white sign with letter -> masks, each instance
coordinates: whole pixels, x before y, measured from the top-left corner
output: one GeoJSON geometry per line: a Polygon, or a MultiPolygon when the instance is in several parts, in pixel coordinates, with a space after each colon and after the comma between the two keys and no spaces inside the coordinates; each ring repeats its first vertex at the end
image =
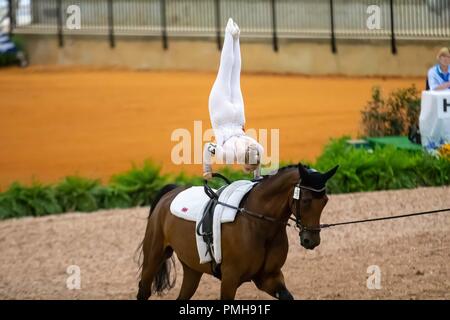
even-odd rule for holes
{"type": "Polygon", "coordinates": [[[422,145],[429,151],[435,150],[445,143],[450,143],[450,90],[445,90],[441,91],[422,91],[421,109],[419,121],[419,126],[421,135],[422,145]]]}
{"type": "Polygon", "coordinates": [[[438,95],[437,100],[438,118],[442,119],[446,118],[450,118],[450,93],[448,97],[443,96],[439,96],[438,95]]]}

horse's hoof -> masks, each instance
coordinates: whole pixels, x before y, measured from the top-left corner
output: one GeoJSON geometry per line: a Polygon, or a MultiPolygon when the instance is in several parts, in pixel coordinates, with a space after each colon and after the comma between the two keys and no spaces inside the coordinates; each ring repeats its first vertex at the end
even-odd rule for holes
{"type": "Polygon", "coordinates": [[[294,300],[294,298],[291,294],[287,289],[283,290],[282,290],[278,292],[277,291],[276,297],[280,300],[294,300]]]}

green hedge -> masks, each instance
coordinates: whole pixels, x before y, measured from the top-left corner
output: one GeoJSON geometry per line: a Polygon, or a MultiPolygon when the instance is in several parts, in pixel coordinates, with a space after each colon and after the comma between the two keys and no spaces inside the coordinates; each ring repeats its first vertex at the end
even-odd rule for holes
{"type": "Polygon", "coordinates": [[[443,158],[438,158],[421,151],[413,151],[397,149],[393,146],[379,147],[372,149],[356,148],[346,143],[347,137],[333,140],[325,147],[323,154],[316,161],[315,168],[320,171],[327,170],[337,164],[341,165],[335,176],[329,181],[328,186],[330,193],[341,193],[412,188],[423,186],[441,186],[450,184],[450,160],[443,158]]]}
{"type": "MultiPolygon", "coordinates": [[[[35,182],[29,187],[15,182],[4,192],[0,193],[0,219],[28,216],[39,216],[74,211],[90,212],[100,209],[123,208],[149,205],[158,190],[167,183],[175,183],[183,185],[202,185],[203,179],[198,176],[190,176],[184,173],[177,175],[163,175],[160,171],[160,167],[151,162],[147,161],[140,167],[135,166],[127,172],[113,176],[108,185],[102,185],[100,181],[71,176],[65,178],[55,185],[45,185],[35,182]]],[[[377,147],[372,150],[354,148],[346,143],[347,137],[332,140],[325,148],[322,154],[312,166],[318,170],[325,171],[339,164],[339,169],[334,177],[328,183],[329,193],[341,193],[408,188],[413,188],[421,186],[438,186],[450,184],[450,161],[443,158],[433,157],[423,152],[415,152],[399,150],[392,147],[377,147]]],[[[219,171],[231,180],[247,179],[251,176],[240,171],[226,167],[219,171]]],[[[223,183],[220,179],[214,179],[210,185],[216,188],[223,183]]]]}
{"type": "MultiPolygon", "coordinates": [[[[162,175],[159,166],[147,160],[141,167],[133,166],[129,171],[113,176],[108,185],[102,185],[99,180],[95,180],[74,176],[68,176],[55,185],[44,185],[36,181],[30,186],[25,186],[17,182],[13,183],[5,192],[0,193],[0,219],[29,216],[39,216],[74,211],[89,212],[101,209],[124,208],[149,205],[152,201],[158,190],[168,183],[175,183],[181,185],[203,185],[203,177],[187,175],[183,172],[178,175],[162,175]]],[[[231,180],[249,179],[250,175],[229,168],[225,168],[219,171],[231,180]]],[[[223,184],[222,180],[214,179],[210,184],[213,188],[217,188],[223,184]]]]}

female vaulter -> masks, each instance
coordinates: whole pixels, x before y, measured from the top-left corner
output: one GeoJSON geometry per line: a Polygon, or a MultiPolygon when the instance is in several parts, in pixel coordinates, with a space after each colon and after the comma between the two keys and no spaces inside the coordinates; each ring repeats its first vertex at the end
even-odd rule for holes
{"type": "Polygon", "coordinates": [[[208,180],[212,177],[212,157],[215,156],[216,163],[234,164],[233,163],[243,164],[246,172],[254,171],[254,177],[259,178],[261,170],[261,161],[264,151],[263,147],[253,138],[246,135],[244,129],[245,121],[244,104],[240,84],[241,59],[239,42],[240,30],[237,24],[230,18],[226,27],[218,74],[209,96],[209,110],[212,127],[214,131],[216,143],[206,143],[204,147],[203,158],[203,177],[208,180]]]}

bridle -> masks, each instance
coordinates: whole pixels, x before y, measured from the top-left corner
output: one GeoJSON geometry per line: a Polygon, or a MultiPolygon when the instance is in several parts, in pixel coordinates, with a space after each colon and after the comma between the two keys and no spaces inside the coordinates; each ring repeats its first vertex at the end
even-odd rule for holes
{"type": "Polygon", "coordinates": [[[298,183],[294,186],[293,199],[294,199],[293,204],[295,204],[295,212],[292,212],[289,219],[295,221],[295,224],[299,231],[299,236],[302,232],[306,231],[314,233],[319,233],[321,230],[321,226],[312,227],[308,227],[304,226],[301,220],[301,216],[300,205],[302,198],[302,194],[301,190],[303,189],[311,191],[315,193],[320,193],[326,191],[326,186],[319,189],[314,188],[301,185],[301,177],[298,183]],[[290,217],[294,215],[295,218],[290,217]]]}
{"type": "MultiPolygon", "coordinates": [[[[304,226],[301,220],[300,203],[302,199],[302,189],[308,190],[314,193],[321,193],[326,190],[326,186],[319,189],[317,189],[307,186],[301,185],[302,180],[300,176],[298,183],[294,186],[293,199],[294,199],[293,204],[295,203],[295,212],[291,213],[288,219],[295,221],[295,226],[298,228],[300,236],[304,231],[315,233],[319,233],[321,230],[321,225],[313,227],[308,227],[304,226]],[[295,218],[291,218],[293,214],[295,218]]],[[[290,225],[287,221],[274,218],[258,213],[249,210],[242,207],[236,207],[222,202],[218,200],[218,197],[208,184],[207,180],[204,180],[204,188],[205,192],[211,199],[215,198],[218,204],[224,206],[235,209],[240,213],[244,213],[252,217],[271,222],[276,222],[280,223],[284,225],[290,225]]],[[[224,179],[228,184],[232,184],[227,178],[222,175],[217,173],[212,173],[213,177],[218,177],[224,179]]],[[[290,209],[292,211],[292,205],[290,209]]]]}

